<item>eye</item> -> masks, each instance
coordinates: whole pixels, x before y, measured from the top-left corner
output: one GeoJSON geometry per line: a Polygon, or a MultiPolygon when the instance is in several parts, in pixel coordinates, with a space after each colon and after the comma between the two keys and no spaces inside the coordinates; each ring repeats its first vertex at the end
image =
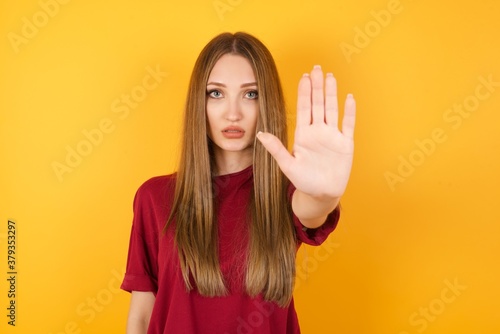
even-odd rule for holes
{"type": "Polygon", "coordinates": [[[252,91],[250,91],[246,93],[246,97],[250,99],[257,99],[258,97],[258,91],[254,90],[252,91]]]}
{"type": "Polygon", "coordinates": [[[213,90],[208,91],[208,93],[209,97],[217,99],[222,97],[222,93],[218,90],[215,89],[213,90]]]}

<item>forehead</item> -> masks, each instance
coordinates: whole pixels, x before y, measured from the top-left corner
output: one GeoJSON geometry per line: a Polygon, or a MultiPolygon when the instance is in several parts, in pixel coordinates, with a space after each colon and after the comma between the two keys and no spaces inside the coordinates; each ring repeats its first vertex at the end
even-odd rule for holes
{"type": "Polygon", "coordinates": [[[236,84],[242,83],[255,82],[255,76],[252,68],[249,61],[245,58],[243,56],[230,54],[226,54],[220,58],[214,66],[211,72],[209,77],[209,81],[219,82],[225,84],[238,83],[236,84]]]}

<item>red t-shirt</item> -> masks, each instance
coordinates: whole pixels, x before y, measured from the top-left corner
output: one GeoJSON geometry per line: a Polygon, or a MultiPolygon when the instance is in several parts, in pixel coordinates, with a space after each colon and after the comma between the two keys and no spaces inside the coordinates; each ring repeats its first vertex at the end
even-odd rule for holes
{"type": "MultiPolygon", "coordinates": [[[[214,187],[217,198],[217,221],[219,232],[219,244],[220,266],[229,291],[227,297],[202,297],[195,288],[191,292],[187,292],[181,273],[177,250],[174,245],[174,230],[172,225],[164,235],[162,232],[171,208],[175,184],[175,175],[155,177],[147,181],[138,189],[134,201],[134,216],[131,234],[126,273],[121,288],[127,291],[152,291],[156,297],[147,334],[293,334],[300,333],[298,321],[293,300],[288,307],[283,308],[274,303],[264,301],[260,295],[255,298],[249,297],[245,292],[243,281],[243,270],[244,252],[242,248],[248,237],[244,232],[247,205],[253,184],[252,166],[232,174],[219,176],[214,179],[214,187]]],[[[339,213],[337,209],[328,216],[326,223],[317,229],[305,229],[294,215],[298,247],[302,242],[312,245],[320,245],[335,228],[339,217],[339,213]]],[[[295,189],[291,185],[289,193],[290,197],[295,189]]]]}

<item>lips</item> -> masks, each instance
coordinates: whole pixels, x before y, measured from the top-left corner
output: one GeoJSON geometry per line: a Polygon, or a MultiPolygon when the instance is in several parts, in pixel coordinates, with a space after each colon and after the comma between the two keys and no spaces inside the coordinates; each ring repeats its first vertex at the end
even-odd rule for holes
{"type": "Polygon", "coordinates": [[[222,131],[223,136],[230,139],[236,139],[241,138],[244,136],[245,132],[241,127],[235,126],[231,126],[224,128],[222,131]]]}

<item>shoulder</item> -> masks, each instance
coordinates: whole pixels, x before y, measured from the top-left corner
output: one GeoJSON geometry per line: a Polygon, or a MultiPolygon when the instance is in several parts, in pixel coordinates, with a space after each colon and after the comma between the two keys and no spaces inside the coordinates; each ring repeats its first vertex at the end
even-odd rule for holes
{"type": "Polygon", "coordinates": [[[171,197],[175,189],[176,173],[172,174],[152,177],[141,184],[136,193],[135,201],[141,201],[139,202],[150,201],[164,201],[171,197]]]}
{"type": "Polygon", "coordinates": [[[162,188],[167,187],[172,184],[175,185],[176,174],[172,174],[152,177],[147,180],[139,187],[139,191],[154,191],[162,188]]]}

